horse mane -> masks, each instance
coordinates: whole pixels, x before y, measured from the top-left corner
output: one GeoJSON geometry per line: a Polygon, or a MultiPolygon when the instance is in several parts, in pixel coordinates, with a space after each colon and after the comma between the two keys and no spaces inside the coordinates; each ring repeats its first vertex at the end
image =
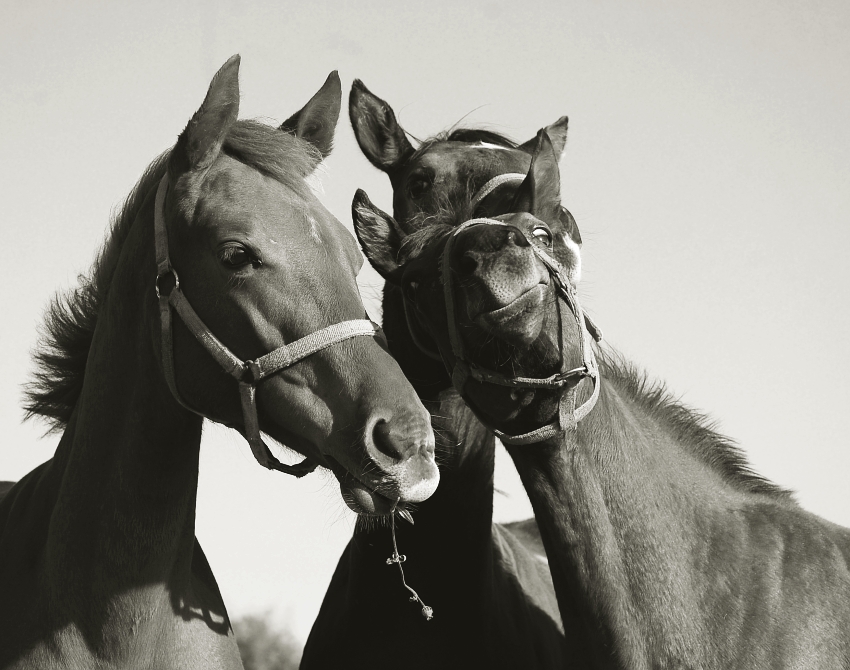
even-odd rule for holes
{"type": "MultiPolygon", "coordinates": [[[[37,417],[43,417],[48,423],[48,432],[61,431],[67,426],[82,391],[86,365],[101,307],[104,303],[125,242],[132,226],[150,192],[155,189],[166,171],[171,149],[156,158],[146,169],[111,221],[105,241],[88,272],[79,275],[77,287],[57,292],[46,309],[39,342],[33,352],[35,370],[24,391],[25,420],[37,417]]],[[[310,189],[304,181],[321,159],[320,153],[312,145],[274,127],[253,120],[240,120],[232,125],[222,147],[222,153],[284,184],[304,199],[310,189]]]]}
{"type": "Polygon", "coordinates": [[[717,432],[714,421],[706,415],[686,405],[671,394],[664,383],[650,378],[646,372],[609,349],[597,349],[602,377],[613,380],[626,395],[648,413],[666,426],[679,441],[703,462],[720,475],[722,479],[737,489],[749,493],[762,494],[775,499],[794,503],[793,492],[783,488],[754,472],[745,455],[735,441],[717,432]]]}

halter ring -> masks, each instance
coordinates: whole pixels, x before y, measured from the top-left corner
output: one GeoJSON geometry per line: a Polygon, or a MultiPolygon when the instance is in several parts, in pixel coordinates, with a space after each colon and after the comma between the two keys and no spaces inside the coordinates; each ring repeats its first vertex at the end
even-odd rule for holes
{"type": "Polygon", "coordinates": [[[156,276],[155,283],[155,292],[158,299],[163,298],[160,289],[160,283],[161,279],[169,274],[173,275],[174,281],[174,285],[171,290],[179,289],[180,285],[179,277],[177,271],[169,265],[169,266],[166,270],[161,272],[156,276]]]}

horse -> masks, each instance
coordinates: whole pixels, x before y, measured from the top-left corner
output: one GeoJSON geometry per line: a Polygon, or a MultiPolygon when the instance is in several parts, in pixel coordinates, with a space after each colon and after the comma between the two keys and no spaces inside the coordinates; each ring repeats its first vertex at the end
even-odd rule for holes
{"type": "Polygon", "coordinates": [[[321,465],[335,472],[348,503],[360,511],[388,509],[397,503],[422,501],[439,482],[429,415],[383,344],[378,328],[368,320],[354,279],[363,261],[353,238],[317,200],[305,180],[330,151],[341,101],[340,81],[334,71],[317,94],[279,128],[238,118],[240,58],[235,55],[215,74],[203,103],[170,149],[151,163],[125,202],[87,279],[73,293],[57,298],[47,314],[47,339],[37,352],[38,372],[27,397],[29,415],[46,417],[62,435],[54,457],[25,476],[0,502],[0,668],[116,667],[242,668],[224,602],[194,532],[200,441],[203,417],[240,430],[262,466],[300,476],[321,465]],[[259,431],[305,455],[305,462],[291,467],[276,461],[259,431]]]}
{"type": "MultiPolygon", "coordinates": [[[[391,352],[431,412],[437,430],[441,483],[433,497],[415,509],[415,526],[402,525],[397,529],[398,543],[409,559],[404,563],[405,577],[434,609],[434,618],[424,626],[418,608],[408,604],[396,572],[387,568],[386,559],[392,550],[386,529],[380,525],[359,519],[353,537],[343,553],[305,647],[302,668],[346,667],[393,668],[402,662],[410,667],[498,667],[559,668],[564,666],[563,633],[545,556],[533,519],[511,524],[493,524],[492,512],[495,440],[451,389],[451,381],[443,369],[416,347],[406,324],[400,293],[388,282],[383,295],[383,325],[391,352]],[[380,646],[374,643],[376,633],[381,636],[380,646]]],[[[399,223],[407,231],[418,229],[448,201],[465,199],[466,188],[508,168],[527,170],[531,156],[510,140],[490,132],[467,129],[449,139],[432,138],[423,142],[419,152],[413,151],[388,104],[372,94],[356,79],[349,98],[349,113],[359,145],[371,162],[389,173],[394,186],[396,209],[405,213],[399,223]],[[430,185],[415,201],[409,199],[409,185],[424,174],[431,175],[430,185]]],[[[356,233],[369,234],[361,226],[356,233]]]]}
{"type": "MultiPolygon", "coordinates": [[[[399,524],[393,537],[384,525],[363,517],[359,518],[352,538],[340,559],[303,651],[301,668],[434,668],[562,668],[565,663],[563,632],[545,554],[534,542],[536,527],[529,533],[524,522],[507,526],[492,523],[495,446],[493,435],[477,421],[461,398],[449,387],[424,403],[430,409],[437,439],[437,456],[441,472],[441,483],[432,497],[414,510],[415,525],[399,524]],[[424,621],[419,607],[410,603],[396,568],[386,560],[392,556],[396,535],[398,550],[404,552],[404,580],[421,596],[422,612],[434,619],[424,621]]],[[[388,332],[391,353],[416,357],[415,345],[404,347],[388,332]]],[[[406,370],[406,357],[398,357],[402,370],[406,370]]]]}
{"type": "Polygon", "coordinates": [[[457,389],[482,422],[503,438],[530,497],[546,550],[573,664],[590,668],[849,668],[850,660],[850,531],[802,510],[789,492],[753,472],[740,448],[715,431],[704,416],[671,397],[668,391],[613,351],[593,343],[601,334],[581,310],[576,291],[580,268],[580,249],[564,220],[556,148],[545,131],[539,134],[529,173],[516,188],[510,208],[492,218],[471,218],[470,208],[404,237],[391,217],[372,206],[361,191],[355,198],[360,226],[370,226],[368,259],[403,293],[411,329],[417,329],[417,340],[439,353],[457,389]]]}

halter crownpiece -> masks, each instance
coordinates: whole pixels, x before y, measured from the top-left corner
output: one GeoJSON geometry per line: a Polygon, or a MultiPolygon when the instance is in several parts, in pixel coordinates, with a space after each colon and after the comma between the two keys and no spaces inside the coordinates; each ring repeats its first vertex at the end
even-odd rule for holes
{"type": "Polygon", "coordinates": [[[162,333],[161,340],[161,353],[165,379],[175,399],[186,409],[205,418],[203,414],[186,403],[178,392],[174,370],[172,323],[172,308],[176,311],[192,334],[221,367],[238,381],[244,426],[238,428],[246,439],[256,460],[264,467],[301,477],[315,470],[317,464],[306,458],[300,463],[293,465],[284,464],[277,460],[261,438],[256,405],[256,385],[264,379],[323,349],[352,338],[362,336],[383,337],[380,327],[368,319],[349,320],[328,326],[253,360],[242,361],[212,334],[191,306],[181,289],[178,274],[170,263],[164,207],[168,186],[168,172],[160,180],[156,195],[154,222],[157,271],[155,289],[159,304],[162,333]],[[173,286],[166,292],[161,286],[162,279],[170,275],[173,279],[173,286]]]}

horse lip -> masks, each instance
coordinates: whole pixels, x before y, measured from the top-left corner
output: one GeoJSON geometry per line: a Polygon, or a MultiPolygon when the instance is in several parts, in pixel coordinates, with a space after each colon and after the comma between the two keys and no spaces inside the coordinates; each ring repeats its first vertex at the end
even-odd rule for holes
{"type": "Polygon", "coordinates": [[[390,499],[376,491],[363,488],[347,488],[340,484],[343,500],[350,509],[360,516],[390,516],[396,507],[396,501],[390,499]],[[354,492],[358,490],[364,492],[371,500],[374,509],[371,511],[363,507],[358,501],[354,492]]]}
{"type": "Polygon", "coordinates": [[[506,305],[495,310],[478,313],[472,320],[479,326],[496,326],[513,319],[543,302],[548,284],[544,282],[540,282],[526,291],[506,305]]]}
{"type": "MultiPolygon", "coordinates": [[[[315,461],[321,466],[331,470],[338,480],[343,491],[351,491],[355,489],[366,491],[370,496],[377,497],[389,507],[399,498],[396,485],[392,480],[388,481],[384,478],[379,478],[372,483],[367,483],[350,471],[332,456],[324,453],[313,443],[295,436],[279,437],[264,431],[272,439],[291,448],[296,447],[297,452],[315,461]],[[308,444],[313,449],[306,449],[308,444]],[[379,487],[384,492],[378,492],[379,487]],[[310,454],[316,452],[316,456],[310,454]]],[[[354,502],[350,495],[343,494],[343,498],[350,508],[359,514],[373,514],[367,511],[358,510],[350,503],[354,502]]]]}
{"type": "Polygon", "coordinates": [[[354,498],[354,491],[362,491],[372,498],[373,502],[387,508],[387,514],[391,511],[395,501],[398,497],[392,498],[388,495],[379,491],[379,487],[384,488],[381,484],[371,485],[364,482],[356,475],[348,470],[332,457],[325,456],[330,468],[339,481],[344,501],[357,514],[372,515],[376,513],[365,510],[354,498]]]}

